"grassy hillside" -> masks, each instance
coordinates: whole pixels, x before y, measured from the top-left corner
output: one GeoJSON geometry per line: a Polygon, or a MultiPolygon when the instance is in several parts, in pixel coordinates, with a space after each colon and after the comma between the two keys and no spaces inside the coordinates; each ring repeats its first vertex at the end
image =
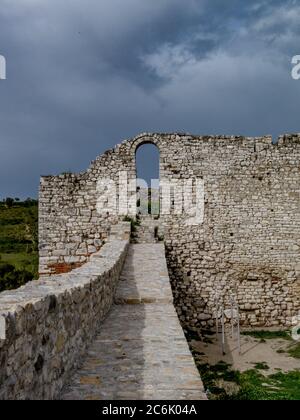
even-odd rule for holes
{"type": "Polygon", "coordinates": [[[28,200],[21,202],[7,199],[3,202],[0,202],[0,291],[7,289],[13,289],[22,285],[38,276],[38,203],[34,200],[28,200]]]}

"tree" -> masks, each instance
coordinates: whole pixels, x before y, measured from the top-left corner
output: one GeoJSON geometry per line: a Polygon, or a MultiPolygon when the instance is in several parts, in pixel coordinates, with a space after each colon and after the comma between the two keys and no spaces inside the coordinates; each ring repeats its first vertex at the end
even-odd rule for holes
{"type": "Polygon", "coordinates": [[[31,210],[30,210],[24,219],[25,224],[26,238],[27,239],[31,242],[32,247],[31,248],[31,252],[33,251],[34,252],[38,251],[38,217],[37,213],[31,210]]]}
{"type": "Polygon", "coordinates": [[[8,197],[5,199],[5,203],[7,207],[8,208],[12,208],[14,203],[14,199],[10,197],[8,197]]]}

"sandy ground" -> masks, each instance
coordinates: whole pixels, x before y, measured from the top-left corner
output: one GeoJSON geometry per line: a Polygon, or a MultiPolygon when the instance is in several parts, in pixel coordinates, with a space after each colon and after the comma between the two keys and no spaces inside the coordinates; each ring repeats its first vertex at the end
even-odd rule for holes
{"type": "Polygon", "coordinates": [[[208,337],[212,344],[193,340],[191,344],[194,349],[203,354],[203,363],[208,363],[214,365],[221,361],[225,362],[232,365],[233,369],[243,372],[253,368],[258,363],[266,363],[271,369],[264,371],[267,375],[278,372],[278,370],[285,372],[291,371],[296,369],[300,369],[300,360],[289,356],[287,353],[278,353],[278,351],[286,350],[294,343],[283,339],[278,339],[266,340],[263,344],[260,340],[247,336],[241,335],[241,355],[239,352],[237,340],[232,339],[231,333],[227,332],[226,337],[225,356],[222,355],[221,342],[221,337],[212,336],[208,337]]]}

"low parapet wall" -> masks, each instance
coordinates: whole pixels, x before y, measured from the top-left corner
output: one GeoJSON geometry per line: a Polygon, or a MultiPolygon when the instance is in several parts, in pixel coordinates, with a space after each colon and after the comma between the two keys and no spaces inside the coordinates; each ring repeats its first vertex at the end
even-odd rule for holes
{"type": "Polygon", "coordinates": [[[112,304],[116,288],[126,255],[130,236],[130,223],[122,223],[113,229],[111,237],[99,252],[93,255],[87,264],[67,274],[58,275],[31,282],[17,290],[0,293],[0,400],[31,399],[53,399],[57,397],[73,369],[77,367],[81,357],[94,336],[101,322],[107,314],[112,304]]]}

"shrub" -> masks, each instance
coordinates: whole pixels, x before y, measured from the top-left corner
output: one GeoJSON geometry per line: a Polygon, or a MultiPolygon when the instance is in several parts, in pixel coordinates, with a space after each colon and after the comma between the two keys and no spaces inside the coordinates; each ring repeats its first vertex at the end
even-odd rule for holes
{"type": "Polygon", "coordinates": [[[33,278],[33,274],[25,270],[17,270],[13,265],[5,263],[0,263],[0,292],[6,290],[10,290],[15,289],[25,284],[33,278]]]}

